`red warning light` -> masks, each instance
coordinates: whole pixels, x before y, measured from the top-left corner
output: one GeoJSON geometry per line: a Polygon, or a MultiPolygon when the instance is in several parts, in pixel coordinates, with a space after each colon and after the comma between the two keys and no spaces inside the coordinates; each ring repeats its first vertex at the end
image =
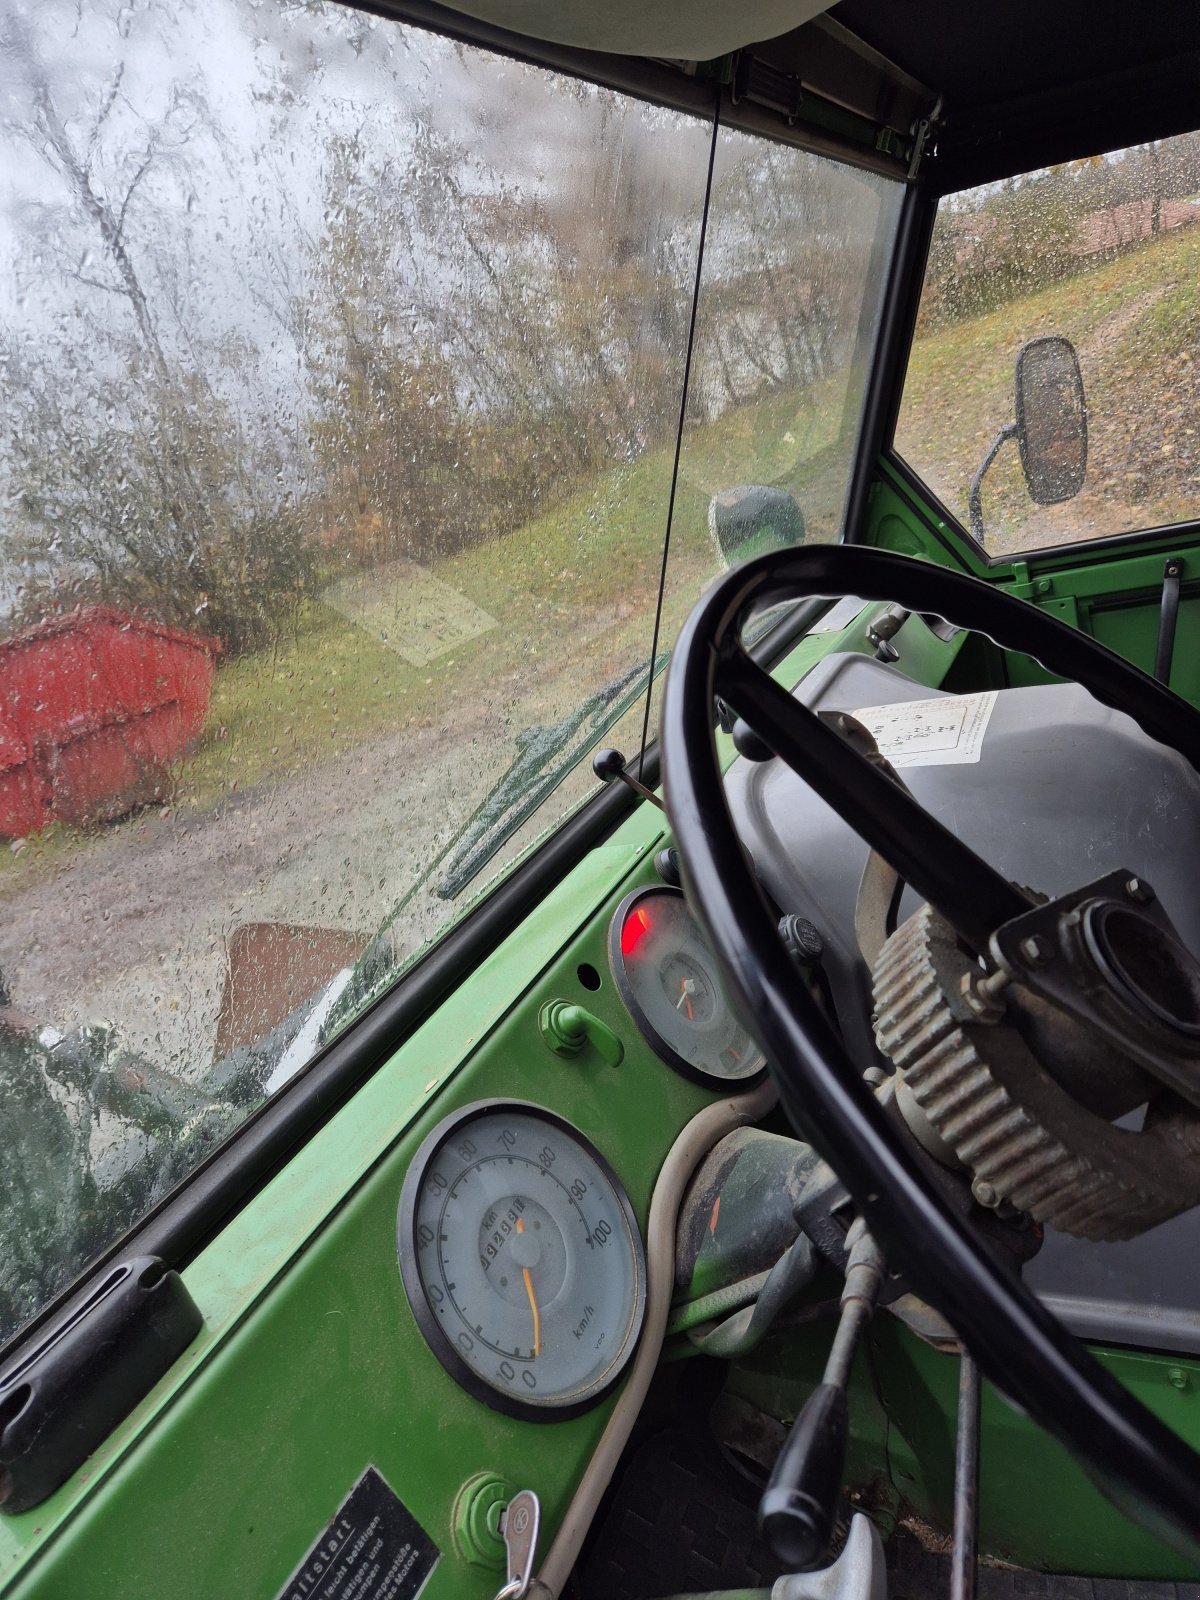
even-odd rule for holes
{"type": "Polygon", "coordinates": [[[637,907],[626,919],[623,925],[621,935],[621,950],[623,957],[629,958],[635,953],[651,930],[651,919],[645,907],[637,907]]]}

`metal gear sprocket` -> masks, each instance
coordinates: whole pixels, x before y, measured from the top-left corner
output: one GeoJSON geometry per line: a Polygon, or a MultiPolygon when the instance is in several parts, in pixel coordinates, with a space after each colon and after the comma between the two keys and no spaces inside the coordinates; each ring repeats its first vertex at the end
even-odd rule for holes
{"type": "Polygon", "coordinates": [[[1017,1028],[1005,1020],[983,1022],[967,998],[982,973],[960,946],[952,927],[926,904],[887,940],[874,967],[875,1038],[940,1139],[974,1175],[973,1191],[988,1205],[1008,1202],[1046,1224],[1083,1238],[1112,1241],[1133,1237],[1200,1202],[1200,1113],[1167,1091],[1150,1102],[1141,1129],[1116,1126],[1072,1096],[1037,1059],[1017,1028]]]}

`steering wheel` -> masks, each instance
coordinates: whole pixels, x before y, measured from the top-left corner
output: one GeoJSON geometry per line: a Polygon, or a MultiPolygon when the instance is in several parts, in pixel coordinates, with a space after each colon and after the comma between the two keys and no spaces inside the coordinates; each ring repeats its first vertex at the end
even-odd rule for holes
{"type": "Polygon", "coordinates": [[[1200,1457],[1118,1383],[990,1252],[929,1184],[902,1133],[890,1123],[840,1040],[797,975],[733,827],[716,754],[713,705],[719,695],[774,753],[849,823],[981,954],[996,930],[1033,903],[753,662],[740,642],[740,625],[752,609],[803,597],[852,595],[932,614],[1035,658],[1056,675],[1072,679],[1200,770],[1200,715],[1161,684],[1079,631],[980,580],[920,560],[861,547],[833,546],[779,550],[744,564],[719,581],[694,608],[677,643],[667,678],[662,731],[665,803],[680,854],[689,900],[709,936],[731,996],[763,1049],[789,1119],[840,1176],[892,1265],[947,1319],[992,1385],[1067,1447],[1119,1509],[1178,1550],[1200,1561],[1200,1457]]]}

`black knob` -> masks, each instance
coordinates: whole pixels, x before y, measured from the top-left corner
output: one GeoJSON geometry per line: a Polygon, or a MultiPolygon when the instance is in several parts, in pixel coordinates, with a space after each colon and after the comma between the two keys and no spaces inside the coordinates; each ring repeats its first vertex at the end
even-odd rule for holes
{"type": "Polygon", "coordinates": [[[874,616],[867,625],[866,636],[869,642],[876,645],[893,638],[909,619],[910,612],[897,605],[891,605],[874,616]]]}
{"type": "Polygon", "coordinates": [[[682,876],[678,851],[673,845],[655,853],[654,864],[660,878],[664,883],[677,888],[682,887],[682,876]]]}
{"type": "Polygon", "coordinates": [[[621,776],[626,766],[626,759],[622,753],[612,748],[602,748],[595,753],[592,764],[594,775],[602,781],[609,782],[621,776]]]}
{"type": "Polygon", "coordinates": [[[761,737],[756,733],[744,719],[738,718],[733,725],[732,738],[735,747],[741,755],[752,761],[758,762],[773,759],[774,753],[761,737]]]}
{"type": "Polygon", "coordinates": [[[778,925],[779,933],[790,955],[802,966],[813,966],[819,964],[823,956],[824,946],[822,935],[810,920],[790,912],[781,918],[778,925]]]}
{"type": "Polygon", "coordinates": [[[771,1478],[760,1504],[759,1525],[771,1548],[788,1571],[808,1571],[825,1564],[841,1489],[848,1429],[848,1408],[845,1388],[824,1382],[814,1390],[800,1413],[774,1467],[771,1478]]]}

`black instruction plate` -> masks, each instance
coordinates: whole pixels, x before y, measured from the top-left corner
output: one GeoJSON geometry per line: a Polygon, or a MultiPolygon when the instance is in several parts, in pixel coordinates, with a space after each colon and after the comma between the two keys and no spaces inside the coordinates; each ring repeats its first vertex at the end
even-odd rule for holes
{"type": "Polygon", "coordinates": [[[365,1472],[278,1595],[275,1600],[410,1600],[418,1594],[439,1559],[440,1551],[373,1466],[365,1472]]]}

